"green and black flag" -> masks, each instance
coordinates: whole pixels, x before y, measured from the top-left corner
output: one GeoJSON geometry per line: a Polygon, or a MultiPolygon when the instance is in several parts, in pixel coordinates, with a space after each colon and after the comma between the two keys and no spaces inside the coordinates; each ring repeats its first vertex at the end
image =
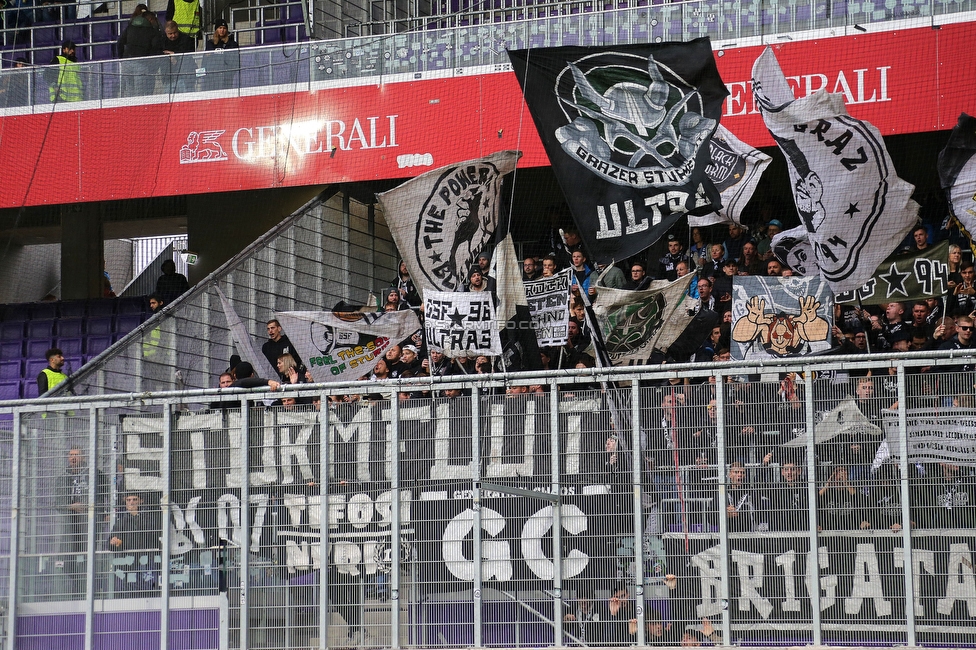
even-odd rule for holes
{"type": "Polygon", "coordinates": [[[721,196],[705,172],[711,161],[709,142],[719,123],[723,101],[728,93],[718,73],[708,38],[700,38],[690,42],[601,47],[563,47],[512,51],[508,52],[527,103],[580,233],[591,256],[598,262],[625,259],[651,246],[680,216],[709,214],[721,207],[721,196]]]}
{"type": "Polygon", "coordinates": [[[944,241],[920,251],[916,250],[892,254],[880,264],[872,277],[857,290],[836,294],[836,303],[856,303],[864,305],[880,305],[892,302],[904,302],[944,296],[949,292],[947,262],[949,243],[944,241]]]}

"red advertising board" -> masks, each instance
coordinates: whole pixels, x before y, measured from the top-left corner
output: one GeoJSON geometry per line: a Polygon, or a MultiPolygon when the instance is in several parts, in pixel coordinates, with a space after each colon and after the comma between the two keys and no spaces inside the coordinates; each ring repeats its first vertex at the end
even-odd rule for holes
{"type": "MultiPolygon", "coordinates": [[[[549,165],[513,73],[495,73],[288,93],[105,108],[60,107],[57,112],[0,117],[0,146],[4,152],[5,178],[0,188],[0,208],[409,177],[435,167],[507,149],[523,150],[522,167],[549,165]]],[[[951,129],[961,111],[973,112],[976,66],[972,65],[971,45],[976,39],[976,23],[965,23],[927,28],[782,43],[772,46],[798,97],[823,88],[844,94],[851,114],[874,124],[886,135],[951,129]]],[[[773,143],[753,105],[749,78],[761,47],[715,50],[719,70],[729,90],[722,122],[744,141],[759,147],[773,143]]]]}

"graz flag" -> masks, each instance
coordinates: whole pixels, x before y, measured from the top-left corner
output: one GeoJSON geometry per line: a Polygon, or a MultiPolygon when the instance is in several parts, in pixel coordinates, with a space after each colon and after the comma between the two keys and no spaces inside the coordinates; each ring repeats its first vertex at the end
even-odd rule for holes
{"type": "Polygon", "coordinates": [[[280,312],[275,315],[304,360],[316,382],[354,380],[371,373],[376,364],[389,348],[404,340],[421,327],[417,316],[411,309],[393,312],[360,313],[356,312],[280,312]]]}
{"type": "Polygon", "coordinates": [[[597,262],[624,259],[651,246],[680,216],[714,212],[721,204],[719,193],[704,171],[710,163],[709,140],[718,124],[727,91],[718,73],[708,38],[688,42],[605,47],[566,47],[511,51],[509,55],[529,109],[586,247],[597,262]]]}
{"type": "Polygon", "coordinates": [[[962,113],[950,136],[949,140],[938,158],[938,173],[953,215],[971,238],[976,231],[976,155],[976,118],[962,113]]]}
{"type": "Polygon", "coordinates": [[[499,217],[499,202],[503,176],[514,170],[521,153],[516,151],[501,151],[484,158],[450,165],[428,172],[408,181],[393,189],[376,195],[383,208],[394,240],[419,291],[455,291],[462,288],[469,268],[477,256],[493,240],[499,217]]]}
{"type": "Polygon", "coordinates": [[[752,68],[755,100],[768,128],[786,157],[797,210],[803,225],[809,233],[819,268],[835,293],[856,289],[869,279],[880,262],[892,253],[916,221],[919,207],[910,197],[914,187],[897,176],[878,130],[870,124],[850,117],[845,108],[842,94],[820,91],[796,100],[771,48],[767,47],[752,68]]]}
{"type": "Polygon", "coordinates": [[[935,297],[942,297],[948,293],[948,267],[947,260],[949,243],[944,241],[920,251],[916,249],[906,252],[893,254],[878,266],[873,277],[860,288],[854,291],[837,294],[835,300],[839,303],[853,302],[865,305],[878,305],[893,302],[915,301],[935,297]]]}
{"type": "Polygon", "coordinates": [[[654,349],[666,350],[684,330],[693,318],[693,311],[688,309],[687,294],[693,275],[688,275],[673,282],[653,281],[648,290],[630,291],[599,287],[593,309],[602,332],[607,353],[613,366],[644,365],[650,362],[654,349]]]}
{"type": "Polygon", "coordinates": [[[425,312],[425,332],[428,345],[434,349],[441,350],[449,358],[485,356],[499,356],[502,350],[495,315],[492,295],[488,291],[474,292],[449,292],[429,291],[425,296],[424,304],[425,312]]]}
{"type": "Polygon", "coordinates": [[[798,274],[805,276],[817,276],[820,272],[810,239],[810,235],[805,226],[800,226],[778,233],[772,238],[771,245],[772,252],[777,259],[798,274]]]}
{"type": "Polygon", "coordinates": [[[833,319],[833,298],[827,283],[822,277],[788,277],[740,276],[733,279],[732,332],[732,357],[742,360],[762,360],[815,353],[829,349],[829,336],[833,319]]]}
{"type": "Polygon", "coordinates": [[[564,345],[568,339],[570,271],[567,269],[551,277],[542,277],[524,283],[532,324],[539,346],[543,347],[564,345]]]}
{"type": "Polygon", "coordinates": [[[722,207],[715,213],[703,216],[689,216],[688,223],[690,227],[702,227],[718,223],[734,222],[741,225],[741,215],[744,208],[752,197],[763,173],[771,161],[769,156],[744,143],[723,126],[719,125],[710,142],[710,163],[706,169],[706,173],[720,192],[722,207]]]}

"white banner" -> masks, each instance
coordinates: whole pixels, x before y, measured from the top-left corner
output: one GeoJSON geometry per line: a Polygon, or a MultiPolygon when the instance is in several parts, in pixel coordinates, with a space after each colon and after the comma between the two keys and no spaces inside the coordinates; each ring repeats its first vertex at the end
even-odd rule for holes
{"type": "MultiPolygon", "coordinates": [[[[920,408],[907,410],[908,453],[909,463],[931,462],[944,463],[968,467],[976,467],[976,408],[943,408],[920,408]]],[[[893,458],[900,458],[902,446],[902,435],[896,411],[886,412],[884,422],[888,451],[893,458]]]]}
{"type": "Polygon", "coordinates": [[[277,379],[278,375],[277,371],[255,345],[253,339],[231,303],[219,286],[215,285],[227,322],[239,354],[244,360],[250,362],[260,375],[269,378],[277,379]]]}
{"type": "Polygon", "coordinates": [[[391,233],[417,288],[426,299],[426,291],[457,291],[463,287],[469,269],[476,261],[476,257],[493,239],[498,224],[499,202],[503,176],[514,170],[521,153],[516,151],[501,151],[482,159],[462,162],[437,169],[418,176],[387,192],[376,195],[383,208],[391,233]]]}
{"type": "Polygon", "coordinates": [[[540,347],[562,346],[568,341],[568,324],[570,316],[570,283],[569,268],[551,277],[544,277],[524,282],[525,292],[531,316],[533,329],[540,347]]]}
{"type": "Polygon", "coordinates": [[[304,359],[316,382],[354,380],[370,374],[378,361],[390,347],[399,343],[421,328],[418,316],[411,310],[368,313],[352,312],[278,312],[277,317],[293,344],[304,359]]]}
{"type": "Polygon", "coordinates": [[[499,356],[502,350],[496,322],[492,295],[488,291],[474,292],[451,292],[429,291],[424,296],[425,320],[424,324],[428,345],[433,349],[441,350],[449,358],[485,356],[499,356]]]}
{"type": "Polygon", "coordinates": [[[718,223],[733,222],[741,225],[741,215],[744,208],[752,197],[763,173],[771,161],[770,157],[738,139],[732,132],[720,124],[710,140],[710,151],[711,161],[705,172],[719,191],[722,199],[722,206],[717,212],[702,216],[688,215],[688,227],[702,227],[718,223]]]}
{"type": "Polygon", "coordinates": [[[879,264],[892,253],[916,222],[919,206],[910,198],[914,187],[898,177],[879,132],[874,126],[848,116],[843,94],[820,91],[797,100],[771,49],[767,47],[753,66],[755,101],[769,130],[787,159],[796,206],[801,222],[809,233],[818,265],[834,293],[855,290],[868,281],[879,264]]]}

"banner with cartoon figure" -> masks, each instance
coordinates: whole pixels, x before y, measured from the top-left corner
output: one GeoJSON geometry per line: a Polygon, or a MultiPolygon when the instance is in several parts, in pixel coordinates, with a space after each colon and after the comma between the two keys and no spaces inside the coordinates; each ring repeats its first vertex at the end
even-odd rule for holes
{"type": "Polygon", "coordinates": [[[354,380],[371,373],[376,364],[390,347],[404,340],[421,327],[418,317],[411,309],[401,311],[368,313],[352,312],[277,312],[277,318],[302,357],[316,382],[354,380]]]}
{"type": "Polygon", "coordinates": [[[811,354],[830,349],[829,336],[833,320],[833,298],[827,283],[822,277],[787,277],[741,276],[733,280],[732,331],[732,357],[742,360],[759,360],[811,354]]]}
{"type": "Polygon", "coordinates": [[[680,218],[689,214],[709,214],[721,206],[720,194],[705,172],[711,161],[710,138],[717,128],[727,91],[718,73],[708,37],[687,42],[596,47],[562,47],[512,51],[508,53],[529,109],[585,245],[596,262],[625,259],[649,247],[680,218]]]}

